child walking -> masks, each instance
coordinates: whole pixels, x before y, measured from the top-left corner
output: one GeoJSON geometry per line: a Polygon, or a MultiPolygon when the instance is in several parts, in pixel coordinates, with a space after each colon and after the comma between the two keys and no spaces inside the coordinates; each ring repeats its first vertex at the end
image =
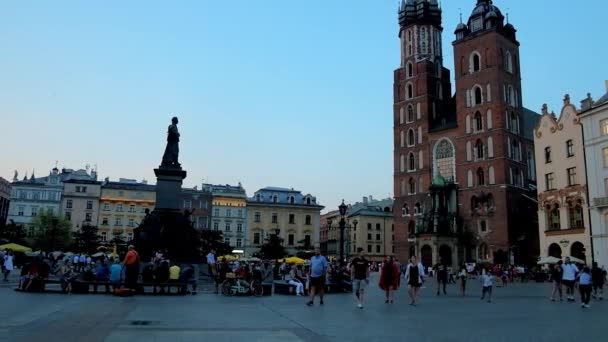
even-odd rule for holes
{"type": "Polygon", "coordinates": [[[492,290],[494,278],[489,269],[486,269],[483,273],[481,277],[482,287],[482,295],[481,300],[482,300],[486,299],[485,298],[487,292],[488,296],[487,302],[490,303],[491,302],[492,290]]]}

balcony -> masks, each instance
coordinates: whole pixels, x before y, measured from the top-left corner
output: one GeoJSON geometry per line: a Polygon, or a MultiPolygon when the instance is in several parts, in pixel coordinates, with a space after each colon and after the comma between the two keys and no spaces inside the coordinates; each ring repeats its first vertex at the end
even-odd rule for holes
{"type": "Polygon", "coordinates": [[[608,207],[608,197],[598,197],[600,198],[595,198],[593,199],[593,203],[595,207],[608,207]]]}

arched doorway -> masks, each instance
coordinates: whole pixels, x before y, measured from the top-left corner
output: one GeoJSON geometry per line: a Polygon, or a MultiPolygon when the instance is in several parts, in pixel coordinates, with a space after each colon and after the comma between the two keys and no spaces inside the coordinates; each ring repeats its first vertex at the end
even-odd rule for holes
{"type": "Polygon", "coordinates": [[[421,249],[421,260],[422,264],[426,267],[431,267],[432,265],[432,248],[428,245],[424,245],[421,249]]]}
{"type": "Polygon", "coordinates": [[[447,245],[441,245],[439,249],[439,252],[440,262],[449,266],[453,265],[452,264],[452,252],[451,248],[447,245]]]}
{"type": "Polygon", "coordinates": [[[586,260],[585,254],[585,250],[584,245],[580,242],[577,241],[572,244],[570,250],[570,255],[574,257],[578,258],[584,261],[586,260]]]}
{"type": "Polygon", "coordinates": [[[556,243],[553,243],[549,246],[548,251],[548,256],[549,256],[561,259],[562,257],[562,251],[560,246],[556,243]]]}

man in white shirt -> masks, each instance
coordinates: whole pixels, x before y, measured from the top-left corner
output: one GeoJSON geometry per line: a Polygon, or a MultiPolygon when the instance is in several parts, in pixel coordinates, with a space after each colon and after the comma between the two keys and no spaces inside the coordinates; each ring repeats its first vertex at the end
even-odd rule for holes
{"type": "Polygon", "coordinates": [[[208,272],[210,276],[214,276],[215,274],[216,259],[215,255],[215,251],[213,248],[207,255],[206,257],[208,266],[208,272]]]}
{"type": "Polygon", "coordinates": [[[561,265],[563,273],[562,276],[562,283],[566,288],[567,301],[575,301],[574,294],[574,286],[577,274],[579,271],[576,265],[571,263],[569,257],[566,257],[564,264],[561,265]]]}

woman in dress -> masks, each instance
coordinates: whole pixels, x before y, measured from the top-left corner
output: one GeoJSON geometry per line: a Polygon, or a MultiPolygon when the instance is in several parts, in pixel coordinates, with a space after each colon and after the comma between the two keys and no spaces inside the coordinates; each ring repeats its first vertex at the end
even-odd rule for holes
{"type": "Polygon", "coordinates": [[[399,279],[399,271],[397,265],[395,264],[392,256],[387,256],[385,262],[380,271],[379,287],[384,291],[386,296],[385,303],[393,303],[393,292],[398,289],[399,279]]]}
{"type": "Polygon", "coordinates": [[[406,271],[405,279],[408,285],[408,292],[411,299],[410,305],[416,305],[418,297],[419,288],[421,287],[424,274],[424,270],[421,264],[417,262],[416,256],[412,256],[408,265],[406,271]]]}
{"type": "Polygon", "coordinates": [[[14,260],[13,252],[9,249],[4,258],[4,268],[3,266],[4,274],[4,281],[8,283],[8,277],[10,273],[14,268],[13,260],[14,260]]]}

